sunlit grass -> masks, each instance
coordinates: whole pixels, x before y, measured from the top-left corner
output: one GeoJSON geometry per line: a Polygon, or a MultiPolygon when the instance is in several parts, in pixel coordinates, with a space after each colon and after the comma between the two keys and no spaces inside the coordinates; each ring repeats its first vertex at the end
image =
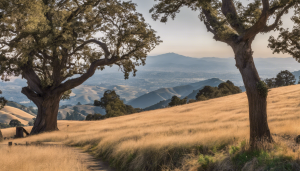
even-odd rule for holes
{"type": "Polygon", "coordinates": [[[73,151],[69,148],[58,147],[54,147],[22,146],[14,146],[10,147],[1,145],[0,148],[0,170],[3,171],[88,171],[85,165],[81,161],[79,156],[73,151]]]}
{"type": "MultiPolygon", "coordinates": [[[[169,108],[150,111],[98,121],[59,121],[59,127],[60,131],[38,135],[16,140],[17,142],[34,141],[61,141],[70,145],[80,146],[87,150],[90,150],[94,155],[110,162],[112,166],[118,167],[122,170],[163,170],[167,168],[171,169],[188,167],[190,168],[199,167],[199,158],[198,154],[209,155],[211,152],[215,154],[225,151],[223,155],[217,155],[218,159],[213,160],[228,160],[224,156],[228,155],[228,147],[238,144],[242,141],[248,141],[249,134],[248,105],[247,98],[245,93],[218,98],[169,108]]],[[[287,134],[295,136],[300,134],[300,85],[275,88],[269,92],[268,101],[268,120],[271,133],[282,134],[287,134]]],[[[295,160],[299,153],[298,147],[295,152],[284,152],[295,160]]],[[[3,131],[4,136],[7,134],[3,131]]]]}

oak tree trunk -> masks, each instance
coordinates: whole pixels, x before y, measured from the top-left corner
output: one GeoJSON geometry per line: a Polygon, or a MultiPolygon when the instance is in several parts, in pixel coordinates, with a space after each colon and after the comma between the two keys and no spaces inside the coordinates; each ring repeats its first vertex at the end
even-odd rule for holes
{"type": "Polygon", "coordinates": [[[30,134],[37,134],[43,132],[53,131],[58,130],[57,125],[57,116],[59,107],[60,97],[62,95],[51,95],[42,98],[43,100],[40,105],[36,106],[38,107],[38,113],[33,127],[30,134]]]}
{"type": "Polygon", "coordinates": [[[250,131],[250,144],[252,147],[257,145],[258,142],[274,142],[272,137],[268,126],[267,117],[267,97],[262,95],[258,90],[257,85],[260,80],[259,76],[254,63],[252,54],[253,54],[251,47],[251,42],[250,45],[246,42],[242,42],[234,46],[234,51],[235,55],[236,65],[240,72],[245,86],[248,100],[249,111],[250,131]]]}
{"type": "Polygon", "coordinates": [[[3,136],[0,128],[0,143],[3,139],[3,136]]]}

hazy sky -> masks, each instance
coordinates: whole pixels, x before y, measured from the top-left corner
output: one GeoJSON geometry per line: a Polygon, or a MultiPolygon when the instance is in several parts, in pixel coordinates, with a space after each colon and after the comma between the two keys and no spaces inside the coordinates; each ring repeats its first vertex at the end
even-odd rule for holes
{"type": "MultiPolygon", "coordinates": [[[[199,20],[198,16],[199,12],[192,11],[187,8],[182,8],[180,13],[176,16],[175,20],[169,20],[166,24],[155,21],[151,18],[151,14],[149,14],[149,9],[158,1],[150,0],[131,0],[137,4],[137,11],[143,14],[145,18],[147,23],[151,25],[153,29],[157,31],[157,35],[159,35],[164,42],[154,49],[149,55],[156,55],[165,53],[172,52],[187,56],[194,57],[233,57],[234,55],[232,50],[229,46],[224,43],[215,41],[213,37],[212,33],[208,32],[203,23],[199,20]]],[[[267,34],[258,34],[252,45],[254,53],[254,57],[291,57],[287,54],[272,54],[272,51],[267,47],[268,43],[268,39],[271,34],[277,37],[277,33],[273,31],[267,34]]],[[[283,16],[284,27],[292,28],[293,24],[290,18],[290,14],[283,16]]]]}

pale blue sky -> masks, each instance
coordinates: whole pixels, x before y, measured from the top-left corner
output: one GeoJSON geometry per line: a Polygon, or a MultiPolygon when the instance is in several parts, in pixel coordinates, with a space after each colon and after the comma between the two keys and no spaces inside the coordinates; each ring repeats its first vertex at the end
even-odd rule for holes
{"type": "MultiPolygon", "coordinates": [[[[154,49],[149,55],[156,55],[165,53],[172,52],[187,56],[194,57],[233,57],[234,55],[232,49],[224,43],[215,41],[212,34],[208,32],[204,25],[198,18],[199,12],[195,12],[190,10],[186,8],[182,8],[180,13],[176,17],[174,21],[170,20],[165,24],[158,21],[153,21],[151,18],[151,14],[149,14],[149,9],[158,1],[150,0],[131,0],[137,4],[137,12],[142,13],[146,20],[152,27],[162,39],[164,42],[154,49]]],[[[268,39],[270,35],[278,35],[274,31],[264,35],[260,34],[257,36],[253,44],[254,57],[291,57],[287,54],[272,54],[272,51],[267,47],[268,43],[268,39]]],[[[283,16],[284,27],[292,28],[293,24],[290,18],[290,14],[283,16]]]]}

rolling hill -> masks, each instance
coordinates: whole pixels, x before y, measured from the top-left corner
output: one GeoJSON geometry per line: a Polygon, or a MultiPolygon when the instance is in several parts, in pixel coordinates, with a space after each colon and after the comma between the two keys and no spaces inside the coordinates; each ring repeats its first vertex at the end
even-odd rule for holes
{"type": "Polygon", "coordinates": [[[68,111],[70,113],[74,111],[74,109],[72,108],[76,107],[78,108],[78,112],[84,117],[88,115],[89,114],[95,114],[95,113],[104,115],[105,114],[106,114],[105,110],[100,107],[91,105],[77,105],[73,106],[67,106],[59,109],[58,118],[62,120],[64,120],[66,117],[68,111]]]}
{"type": "MultiPolygon", "coordinates": [[[[199,162],[202,156],[211,161],[215,170],[240,170],[248,162],[252,163],[253,157],[244,159],[246,161],[240,165],[234,165],[233,159],[235,155],[229,150],[239,146],[237,154],[244,154],[240,144],[247,144],[249,136],[249,127],[248,104],[246,92],[238,94],[179,106],[149,111],[107,119],[99,121],[59,121],[58,124],[59,131],[13,140],[17,143],[24,142],[37,141],[41,142],[46,141],[62,142],[74,146],[80,146],[91,151],[91,153],[107,161],[119,170],[161,170],[166,167],[171,167],[175,170],[201,170],[203,163],[199,162]]],[[[299,145],[294,142],[294,137],[300,134],[300,108],[299,104],[300,98],[300,85],[289,86],[271,89],[267,98],[268,106],[267,105],[269,127],[275,141],[277,143],[272,152],[264,155],[269,160],[273,162],[272,168],[277,167],[279,163],[295,162],[291,164],[300,164],[298,157],[300,153],[299,145]],[[289,160],[281,160],[280,156],[288,156],[289,160]]],[[[9,133],[3,131],[4,136],[9,133]]],[[[267,166],[263,162],[261,167],[267,166]]]]}
{"type": "Polygon", "coordinates": [[[6,123],[8,124],[12,119],[16,119],[20,121],[22,124],[27,125],[29,121],[36,117],[34,116],[29,114],[19,109],[9,106],[5,106],[4,108],[0,110],[0,122],[2,123],[6,123]]]}
{"type": "MultiPolygon", "coordinates": [[[[187,96],[189,97],[192,92],[193,94],[193,90],[196,90],[197,92],[205,86],[208,85],[213,87],[217,86],[224,81],[217,78],[212,78],[210,79],[209,79],[186,85],[173,87],[171,88],[163,88],[150,92],[130,101],[127,104],[132,106],[136,108],[144,108],[149,107],[161,101],[164,101],[172,98],[173,95],[183,98],[187,96]]],[[[196,97],[192,97],[190,98],[194,98],[196,97]]]]}

